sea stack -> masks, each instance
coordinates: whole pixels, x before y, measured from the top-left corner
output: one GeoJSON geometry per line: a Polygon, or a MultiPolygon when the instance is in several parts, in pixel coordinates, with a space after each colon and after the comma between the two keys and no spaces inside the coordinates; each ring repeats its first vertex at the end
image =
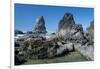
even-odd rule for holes
{"type": "Polygon", "coordinates": [[[60,21],[59,23],[58,30],[59,36],[69,37],[67,38],[69,38],[73,36],[77,37],[81,35],[82,35],[83,29],[81,24],[76,24],[74,20],[73,14],[69,13],[65,13],[63,17],[60,21]]]}
{"type": "Polygon", "coordinates": [[[33,31],[34,33],[39,35],[44,34],[45,35],[47,33],[45,25],[45,21],[43,16],[39,16],[36,21],[36,24],[33,31]]]}
{"type": "Polygon", "coordinates": [[[87,28],[88,34],[92,35],[90,36],[94,38],[94,20],[90,22],[90,26],[87,28]]]}

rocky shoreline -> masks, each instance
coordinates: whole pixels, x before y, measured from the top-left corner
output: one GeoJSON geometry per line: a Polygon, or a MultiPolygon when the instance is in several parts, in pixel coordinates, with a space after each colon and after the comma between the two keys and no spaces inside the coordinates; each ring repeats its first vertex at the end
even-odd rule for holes
{"type": "MultiPolygon", "coordinates": [[[[31,33],[28,33],[22,37],[18,38],[15,39],[15,65],[20,65],[28,61],[29,60],[33,60],[37,59],[35,60],[49,59],[56,58],[57,57],[66,55],[67,57],[67,54],[74,52],[78,52],[85,57],[86,57],[87,62],[89,60],[94,60],[94,22],[93,20],[90,24],[90,27],[87,28],[87,31],[84,31],[82,26],[81,24],[77,24],[75,23],[73,15],[70,13],[65,13],[61,20],[59,21],[58,32],[54,33],[49,35],[49,38],[46,37],[46,33],[47,33],[45,25],[45,21],[43,16],[39,16],[39,18],[37,19],[35,27],[33,31],[30,36],[27,36],[31,33]]],[[[65,62],[67,60],[66,58],[65,62]]],[[[17,32],[18,34],[18,31],[17,32]]]]}

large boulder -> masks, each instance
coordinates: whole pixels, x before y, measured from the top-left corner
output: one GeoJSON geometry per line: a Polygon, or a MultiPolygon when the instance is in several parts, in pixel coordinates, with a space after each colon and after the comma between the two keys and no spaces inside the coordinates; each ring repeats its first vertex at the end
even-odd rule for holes
{"type": "Polygon", "coordinates": [[[15,53],[14,57],[15,63],[13,64],[18,65],[20,65],[24,63],[25,61],[26,63],[26,60],[23,53],[18,51],[19,50],[15,49],[15,53]]]}
{"type": "Polygon", "coordinates": [[[47,41],[40,38],[37,39],[36,37],[36,39],[34,38],[31,39],[24,42],[23,52],[24,51],[28,54],[25,56],[29,56],[26,58],[33,59],[41,59],[53,57],[56,55],[56,48],[57,46],[54,41],[47,41]]]}
{"type": "Polygon", "coordinates": [[[57,43],[59,47],[57,50],[57,55],[63,54],[64,52],[68,53],[69,52],[74,51],[74,44],[70,42],[70,43],[57,42],[57,43]]]}
{"type": "Polygon", "coordinates": [[[25,41],[23,47],[23,51],[27,52],[25,53],[27,58],[32,59],[38,59],[51,58],[61,55],[66,54],[72,51],[74,51],[74,47],[72,43],[65,43],[65,45],[62,41],[60,45],[60,43],[57,39],[53,39],[48,41],[49,40],[45,40],[40,38],[33,38],[29,40],[27,40],[25,41]]]}

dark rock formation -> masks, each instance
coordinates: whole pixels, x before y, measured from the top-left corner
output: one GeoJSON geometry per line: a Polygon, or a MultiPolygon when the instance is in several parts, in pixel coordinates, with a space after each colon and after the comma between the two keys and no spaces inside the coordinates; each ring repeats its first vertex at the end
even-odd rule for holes
{"type": "Polygon", "coordinates": [[[25,54],[20,53],[18,49],[15,49],[15,53],[14,57],[15,63],[13,64],[18,65],[20,65],[24,63],[25,62],[26,62],[24,55],[25,54]]]}
{"type": "Polygon", "coordinates": [[[94,30],[94,20],[90,22],[90,26],[87,28],[88,32],[91,32],[89,31],[94,30]]]}
{"type": "Polygon", "coordinates": [[[20,34],[25,34],[23,32],[19,30],[15,30],[15,35],[20,34]]]}
{"type": "Polygon", "coordinates": [[[59,31],[62,29],[71,28],[75,23],[73,16],[71,13],[65,13],[62,19],[60,20],[59,25],[59,31]]]}
{"type": "Polygon", "coordinates": [[[89,36],[90,34],[93,39],[94,37],[94,20],[90,22],[90,25],[87,29],[89,36]]]}
{"type": "Polygon", "coordinates": [[[38,59],[51,58],[62,55],[69,53],[70,51],[74,51],[73,46],[74,45],[70,43],[68,44],[64,44],[64,45],[56,39],[51,39],[53,40],[47,41],[47,40],[40,37],[39,38],[35,38],[37,39],[33,38],[29,40],[26,40],[24,43],[23,47],[23,51],[25,51],[26,57],[29,59],[38,59]]]}
{"type": "Polygon", "coordinates": [[[27,31],[26,34],[33,34],[33,32],[31,31],[27,31]]]}
{"type": "Polygon", "coordinates": [[[26,52],[29,59],[42,59],[52,57],[56,55],[56,48],[54,47],[57,47],[52,44],[54,43],[50,41],[46,41],[39,38],[40,39],[32,39],[29,41],[25,41],[23,50],[26,51],[28,52],[26,52]]]}
{"type": "Polygon", "coordinates": [[[60,20],[59,24],[59,28],[58,35],[60,39],[62,36],[62,40],[64,40],[67,44],[72,43],[74,44],[75,50],[78,50],[81,54],[85,56],[89,59],[93,60],[94,56],[93,58],[94,46],[94,21],[91,22],[90,27],[87,28],[87,33],[84,31],[83,30],[82,25],[78,24],[75,23],[73,16],[71,13],[65,13],[62,19],[60,20]]]}
{"type": "Polygon", "coordinates": [[[43,17],[44,16],[39,16],[36,21],[36,23],[33,33],[38,34],[46,34],[47,33],[45,25],[45,21],[43,17]]]}
{"type": "Polygon", "coordinates": [[[87,32],[88,33],[84,32],[84,38],[80,40],[77,41],[83,41],[80,43],[74,44],[77,50],[84,56],[87,56],[85,57],[89,60],[94,60],[94,21],[93,21],[89,24],[91,25],[87,28],[87,32]]]}
{"type": "Polygon", "coordinates": [[[72,14],[70,13],[65,13],[62,19],[60,20],[59,25],[59,32],[58,30],[59,34],[58,32],[59,36],[63,36],[67,38],[75,38],[79,37],[82,38],[83,30],[82,25],[80,24],[75,24],[74,18],[72,14]]]}

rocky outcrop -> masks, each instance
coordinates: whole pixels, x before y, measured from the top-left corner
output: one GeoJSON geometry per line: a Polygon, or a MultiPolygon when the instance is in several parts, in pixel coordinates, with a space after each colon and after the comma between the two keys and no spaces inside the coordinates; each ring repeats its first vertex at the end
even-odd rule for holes
{"type": "Polygon", "coordinates": [[[35,27],[33,32],[30,31],[25,34],[23,38],[21,38],[21,37],[16,40],[15,41],[15,61],[16,63],[14,64],[18,65],[24,63],[25,60],[32,59],[45,59],[52,58],[60,56],[67,55],[68,53],[78,51],[81,55],[85,56],[87,60],[94,60],[94,53],[93,55],[94,51],[94,21],[91,22],[90,27],[87,28],[87,32],[84,31],[81,24],[77,24],[75,23],[73,15],[70,13],[65,13],[62,19],[60,20],[58,29],[58,33],[53,33],[49,35],[43,36],[37,36],[42,34],[45,35],[47,33],[45,25],[45,22],[43,16],[38,17],[36,23],[35,27]]]}
{"type": "Polygon", "coordinates": [[[39,16],[36,21],[36,23],[33,33],[38,34],[36,35],[41,34],[46,34],[47,33],[45,25],[45,21],[43,16],[39,16]]]}
{"type": "Polygon", "coordinates": [[[90,25],[87,29],[89,35],[93,38],[94,38],[94,20],[90,22],[90,25]]]}
{"type": "Polygon", "coordinates": [[[15,63],[13,64],[18,65],[20,65],[24,63],[26,61],[24,55],[19,52],[19,51],[15,49],[15,53],[14,57],[15,63]]]}
{"type": "Polygon", "coordinates": [[[92,45],[84,45],[77,49],[77,51],[78,51],[89,60],[94,60],[94,46],[92,45]]]}
{"type": "Polygon", "coordinates": [[[59,31],[58,35],[60,36],[63,36],[67,38],[76,38],[79,37],[77,38],[82,38],[83,30],[83,29],[81,24],[75,24],[74,18],[72,14],[70,13],[65,13],[62,19],[60,20],[59,25],[59,30],[58,33],[59,31]]]}
{"type": "Polygon", "coordinates": [[[78,24],[75,23],[73,15],[70,13],[65,13],[62,19],[61,19],[59,23],[59,27],[58,36],[63,38],[61,39],[64,40],[67,44],[72,43],[73,43],[75,50],[79,51],[80,53],[88,59],[93,60],[94,58],[94,53],[93,55],[94,49],[94,22],[93,20],[90,24],[90,27],[87,28],[87,33],[84,31],[83,30],[82,25],[78,24]]]}
{"type": "Polygon", "coordinates": [[[88,32],[90,32],[94,30],[94,20],[90,22],[90,26],[87,28],[88,32]]]}
{"type": "Polygon", "coordinates": [[[15,31],[15,35],[20,34],[25,34],[23,32],[19,30],[15,30],[14,33],[15,31]]]}
{"type": "Polygon", "coordinates": [[[70,43],[68,44],[64,44],[64,45],[61,43],[57,41],[59,40],[53,39],[49,41],[45,40],[47,39],[39,38],[34,39],[36,38],[33,39],[33,38],[29,40],[27,40],[25,41],[23,47],[23,51],[25,51],[27,55],[25,55],[29,57],[27,58],[34,59],[38,59],[51,58],[61,55],[69,53],[70,51],[74,51],[73,46],[74,45],[70,43]]]}
{"type": "Polygon", "coordinates": [[[84,46],[81,46],[79,50],[80,52],[81,53],[86,56],[87,56],[87,60],[88,59],[94,60],[94,21],[92,21],[91,20],[90,25],[87,29],[87,33],[85,34],[88,34],[84,36],[86,37],[88,41],[87,42],[84,46]]]}
{"type": "Polygon", "coordinates": [[[60,20],[59,25],[59,31],[62,29],[71,28],[75,23],[73,16],[71,13],[65,13],[62,19],[60,20]]]}

